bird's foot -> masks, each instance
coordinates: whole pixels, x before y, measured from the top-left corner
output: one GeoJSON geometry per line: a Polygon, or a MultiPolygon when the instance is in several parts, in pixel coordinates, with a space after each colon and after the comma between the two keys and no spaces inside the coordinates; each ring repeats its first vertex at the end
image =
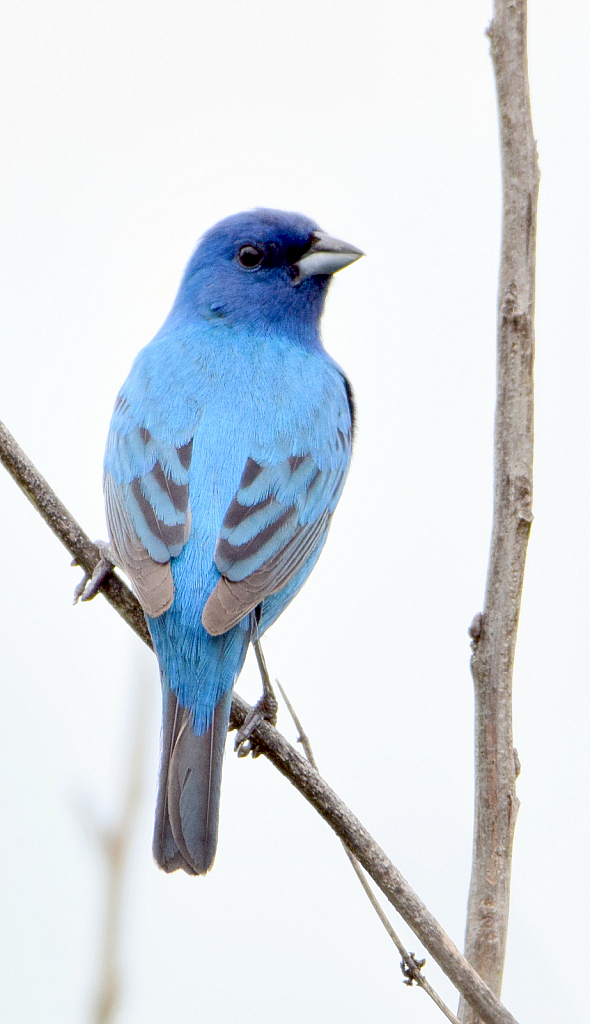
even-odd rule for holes
{"type": "MultiPolygon", "coordinates": [[[[94,598],[102,586],[103,582],[112,571],[115,566],[112,549],[107,542],[99,540],[95,542],[100,554],[100,559],[91,574],[85,572],[83,577],[76,587],[74,593],[74,605],[79,601],[85,602],[94,598]]],[[[79,564],[76,558],[70,563],[74,566],[79,564]]]]}
{"type": "Polygon", "coordinates": [[[277,721],[278,703],[269,681],[265,686],[263,695],[253,708],[252,707],[236,736],[234,747],[238,757],[247,757],[251,752],[253,757],[258,757],[262,753],[261,749],[251,737],[256,728],[264,721],[267,721],[275,727],[277,721]]]}

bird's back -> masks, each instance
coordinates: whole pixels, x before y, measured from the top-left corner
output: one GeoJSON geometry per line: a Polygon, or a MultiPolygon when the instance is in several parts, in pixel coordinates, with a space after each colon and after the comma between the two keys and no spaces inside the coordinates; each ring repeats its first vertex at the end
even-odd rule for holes
{"type": "MultiPolygon", "coordinates": [[[[188,361],[186,337],[157,339],[146,350],[141,370],[158,384],[148,390],[160,410],[163,396],[175,388],[175,409],[181,401],[195,424],[189,473],[191,539],[171,562],[175,599],[169,610],[149,623],[159,657],[182,704],[193,708],[197,723],[206,724],[220,695],[232,686],[244,657],[243,645],[249,624],[234,627],[231,636],[211,637],[202,626],[201,617],[206,602],[221,576],[213,558],[222,523],[239,486],[248,458],[263,466],[271,466],[293,457],[311,456],[320,470],[346,470],[349,458],[334,443],[339,431],[350,433],[351,414],[342,373],[324,350],[306,351],[276,337],[220,337],[217,330],[211,338],[195,338],[188,361]],[[180,388],[177,362],[182,360],[183,368],[180,388]]],[[[140,413],[147,421],[151,419],[144,400],[140,413]]],[[[299,574],[297,589],[302,585],[308,573],[299,574]]]]}

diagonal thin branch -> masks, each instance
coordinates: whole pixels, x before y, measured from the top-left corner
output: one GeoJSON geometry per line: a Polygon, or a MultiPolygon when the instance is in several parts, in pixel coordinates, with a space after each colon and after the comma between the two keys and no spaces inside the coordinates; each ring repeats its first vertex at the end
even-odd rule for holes
{"type": "MultiPolygon", "coordinates": [[[[516,1024],[515,1018],[501,1003],[446,934],[438,922],[360,822],[306,760],[269,723],[262,722],[252,734],[267,758],[299,790],[343,841],[463,996],[476,1010],[485,1024],[516,1024]]],[[[98,549],[92,544],[22,451],[6,428],[0,422],[0,459],[70,552],[88,572],[92,572],[100,556],[98,549]]],[[[148,646],[152,646],[141,608],[129,589],[113,574],[104,583],[105,596],[148,646]]],[[[231,724],[235,729],[241,726],[251,708],[243,699],[234,693],[232,705],[231,724]]]]}
{"type": "MultiPolygon", "coordinates": [[[[404,976],[404,983],[411,986],[414,982],[425,991],[441,1011],[452,1024],[460,1024],[458,1019],[447,1006],[422,973],[425,960],[417,961],[413,953],[408,952],[393,927],[374,894],[360,865],[355,857],[343,842],[343,848],[371,905],[402,958],[400,965],[404,976]]],[[[318,769],[309,738],[293,706],[280,682],[276,680],[277,684],[298,732],[297,742],[301,743],[307,758],[317,772],[318,769]]]]}
{"type": "MultiPolygon", "coordinates": [[[[494,454],[494,506],[492,536],[483,615],[476,616],[470,628],[473,652],[471,662],[475,693],[476,781],[473,859],[465,943],[466,956],[498,996],[501,991],[508,926],[512,848],[518,805],[515,787],[519,766],[512,735],[512,675],[527,546],[532,520],[534,307],[536,222],[539,173],[531,116],[527,61],[527,0],[494,0],[494,19],[488,30],[497,89],[503,186],[503,216],[497,323],[497,388],[494,454]]],[[[458,1013],[463,1024],[476,1024],[478,1013],[463,1002],[458,1013]]]]}

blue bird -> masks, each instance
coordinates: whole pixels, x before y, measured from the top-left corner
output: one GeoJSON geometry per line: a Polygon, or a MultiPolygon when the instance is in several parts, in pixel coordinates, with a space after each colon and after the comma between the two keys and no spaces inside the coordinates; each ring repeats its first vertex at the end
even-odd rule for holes
{"type": "Polygon", "coordinates": [[[350,465],[354,420],[352,392],[345,375],[322,347],[319,324],[331,275],[363,255],[360,250],[326,235],[314,222],[298,214],[260,209],[225,218],[204,235],[188,264],[170,314],[153,340],[138,355],[116,401],[106,448],[104,486],[110,542],[115,561],[128,575],[144,610],[160,666],[163,696],[162,753],[153,847],[155,859],[164,870],[201,874],[210,870],[216,853],[222,761],[230,713],[232,688],[242,668],[249,642],[256,643],[301,588],[319,557],[350,465]]]}

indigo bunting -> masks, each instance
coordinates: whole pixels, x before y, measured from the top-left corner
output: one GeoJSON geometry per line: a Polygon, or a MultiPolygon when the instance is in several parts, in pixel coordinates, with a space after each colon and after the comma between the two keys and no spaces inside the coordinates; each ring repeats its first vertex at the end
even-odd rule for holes
{"type": "Polygon", "coordinates": [[[331,275],[363,255],[359,249],[328,236],[305,216],[262,208],[224,219],[204,235],[188,264],[170,314],[153,340],[140,352],[116,400],[105,455],[104,492],[113,559],[127,574],[144,609],[160,667],[163,696],[162,748],[153,853],[163,870],[202,874],[211,868],[216,852],[222,761],[230,713],[232,688],[242,668],[249,642],[256,643],[301,588],[320,555],[350,464],[354,419],[352,392],[345,375],[322,347],[319,324],[331,275]]]}

